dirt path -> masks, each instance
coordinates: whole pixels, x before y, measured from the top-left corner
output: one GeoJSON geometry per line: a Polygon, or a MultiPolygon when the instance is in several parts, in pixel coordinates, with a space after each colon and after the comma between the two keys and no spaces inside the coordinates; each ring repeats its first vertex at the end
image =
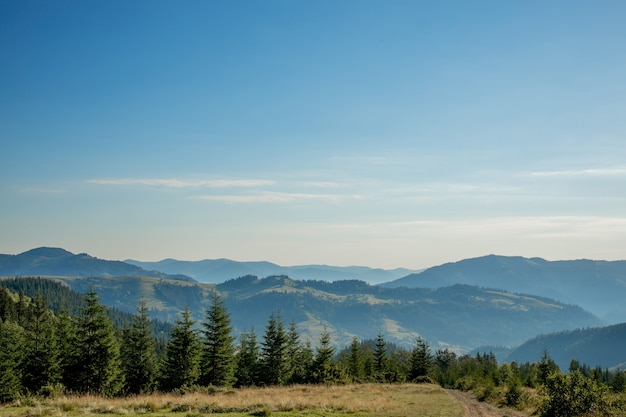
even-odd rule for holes
{"type": "Polygon", "coordinates": [[[485,402],[479,402],[469,394],[454,390],[447,390],[447,392],[460,402],[464,410],[464,417],[529,417],[522,413],[510,409],[502,408],[498,408],[485,402]]]}

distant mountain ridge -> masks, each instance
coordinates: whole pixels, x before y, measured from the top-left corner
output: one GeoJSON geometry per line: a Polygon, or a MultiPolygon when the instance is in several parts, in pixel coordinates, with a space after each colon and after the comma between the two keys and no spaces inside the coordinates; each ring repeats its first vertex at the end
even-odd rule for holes
{"type": "Polygon", "coordinates": [[[155,262],[145,262],[129,259],[124,262],[147,269],[160,271],[173,274],[184,274],[200,282],[211,283],[219,283],[230,279],[248,275],[253,275],[259,277],[265,277],[277,275],[285,275],[294,279],[309,280],[337,281],[342,280],[360,280],[372,284],[376,284],[391,281],[419,271],[402,268],[388,270],[357,266],[342,267],[325,265],[281,266],[270,262],[262,261],[254,262],[236,261],[223,258],[219,259],[207,259],[199,261],[184,261],[172,259],[166,259],[155,262]]]}
{"type": "Polygon", "coordinates": [[[609,323],[615,324],[626,321],[626,261],[601,261],[587,260],[549,261],[539,258],[531,258],[490,255],[436,266],[417,274],[413,274],[381,285],[388,288],[406,287],[411,288],[438,288],[456,284],[476,285],[487,288],[496,288],[516,293],[532,294],[550,298],[561,302],[579,305],[609,323]]]}
{"type": "Polygon", "coordinates": [[[90,288],[97,291],[103,303],[123,311],[134,312],[141,298],[145,301],[152,317],[172,323],[187,306],[195,320],[203,320],[214,290],[224,298],[236,334],[253,328],[261,335],[271,314],[279,314],[286,324],[293,321],[304,338],[316,342],[325,327],[330,333],[334,344],[342,347],[348,345],[354,336],[360,339],[374,339],[381,331],[389,341],[402,345],[412,346],[418,336],[428,340],[434,348],[451,348],[462,353],[483,345],[516,346],[538,334],[582,327],[596,327],[602,324],[598,318],[576,306],[564,305],[545,298],[516,294],[464,285],[459,285],[438,289],[392,289],[369,285],[362,281],[302,281],[283,276],[260,278],[248,276],[230,280],[220,284],[179,281],[148,277],[56,277],[76,291],[85,292],[90,288]]]}
{"type": "Polygon", "coordinates": [[[99,276],[123,276],[134,275],[192,281],[190,277],[179,274],[172,275],[152,270],[146,270],[140,267],[120,261],[112,261],[95,258],[85,253],[75,254],[60,248],[40,247],[15,255],[0,255],[0,276],[69,276],[76,277],[99,276]]]}
{"type": "Polygon", "coordinates": [[[527,341],[510,352],[503,359],[507,362],[517,361],[518,363],[531,362],[538,362],[544,349],[546,349],[551,357],[563,371],[568,370],[572,358],[577,360],[581,363],[592,367],[611,368],[618,366],[623,370],[626,360],[626,354],[623,348],[626,344],[626,323],[604,327],[578,329],[540,335],[527,341]]]}

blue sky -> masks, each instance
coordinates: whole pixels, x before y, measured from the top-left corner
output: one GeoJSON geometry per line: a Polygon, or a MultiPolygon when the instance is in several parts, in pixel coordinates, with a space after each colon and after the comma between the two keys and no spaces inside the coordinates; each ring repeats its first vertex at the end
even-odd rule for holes
{"type": "Polygon", "coordinates": [[[17,253],[39,246],[57,246],[107,259],[157,260],[168,257],[191,260],[226,257],[237,260],[266,260],[285,265],[322,264],[420,268],[490,253],[562,259],[626,259],[626,4],[622,1],[251,1],[0,1],[0,11],[0,253],[17,253]]]}

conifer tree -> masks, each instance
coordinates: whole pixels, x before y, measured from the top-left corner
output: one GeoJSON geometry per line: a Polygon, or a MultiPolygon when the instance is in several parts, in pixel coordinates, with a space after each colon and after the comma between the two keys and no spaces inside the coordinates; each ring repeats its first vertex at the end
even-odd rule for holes
{"type": "Polygon", "coordinates": [[[61,380],[61,368],[59,360],[59,352],[55,327],[54,318],[51,312],[47,307],[47,303],[40,292],[33,301],[31,308],[31,318],[26,325],[25,332],[26,336],[25,351],[25,358],[23,370],[23,378],[24,386],[31,392],[35,393],[41,390],[44,386],[55,384],[61,380]]]}
{"type": "Polygon", "coordinates": [[[308,342],[303,345],[300,341],[300,336],[297,330],[295,322],[292,321],[290,324],[286,334],[287,342],[286,352],[287,372],[286,382],[296,384],[308,383],[310,379],[310,374],[312,367],[314,356],[312,348],[308,342]]]}
{"type": "Polygon", "coordinates": [[[365,371],[364,370],[364,362],[363,353],[358,340],[356,337],[353,337],[349,348],[348,365],[348,371],[350,376],[354,382],[359,382],[363,380],[365,371]]]}
{"type": "Polygon", "coordinates": [[[0,320],[5,321],[16,321],[17,319],[16,304],[13,299],[8,289],[4,287],[0,286],[0,320]]]}
{"type": "Polygon", "coordinates": [[[76,386],[79,357],[78,359],[77,325],[75,320],[71,317],[65,311],[61,311],[55,321],[55,331],[57,338],[58,360],[61,376],[61,382],[68,388],[72,389],[76,386]]]}
{"type": "Polygon", "coordinates": [[[86,306],[81,309],[81,315],[78,319],[77,336],[78,366],[75,387],[78,391],[106,395],[116,395],[123,385],[123,376],[120,365],[120,348],[111,322],[106,313],[105,307],[100,304],[97,293],[90,289],[85,298],[86,306]]]}
{"type": "Polygon", "coordinates": [[[204,385],[223,386],[231,386],[234,381],[234,351],[232,331],[230,323],[230,319],[223,301],[217,292],[213,292],[211,305],[206,314],[205,320],[202,324],[203,328],[202,332],[203,336],[203,348],[201,360],[201,368],[200,383],[204,385]]]}
{"type": "Polygon", "coordinates": [[[262,375],[261,382],[266,385],[280,385],[285,384],[288,370],[287,357],[287,338],[282,321],[280,317],[273,314],[269,318],[261,348],[261,359],[262,375]]]}
{"type": "Polygon", "coordinates": [[[378,333],[377,337],[375,341],[375,348],[373,353],[374,357],[374,366],[375,378],[380,381],[385,381],[386,377],[387,363],[387,351],[386,342],[383,337],[382,333],[378,333]]]}
{"type": "Polygon", "coordinates": [[[416,381],[427,376],[429,371],[430,365],[432,359],[429,346],[420,336],[418,338],[411,354],[409,377],[410,380],[416,381]]]}
{"type": "Polygon", "coordinates": [[[146,302],[142,299],[138,308],[138,315],[134,316],[131,327],[124,330],[123,337],[123,343],[121,347],[122,366],[125,378],[125,386],[128,393],[134,394],[151,392],[154,387],[157,372],[156,357],[153,338],[152,339],[151,324],[147,312],[146,302]]]}
{"type": "Polygon", "coordinates": [[[334,349],[331,345],[331,341],[330,334],[326,328],[324,328],[320,337],[315,357],[313,364],[312,377],[313,382],[318,383],[331,382],[334,378],[332,361],[334,354],[334,349]]]}
{"type": "Polygon", "coordinates": [[[237,363],[235,374],[236,384],[238,387],[247,386],[255,386],[258,382],[259,374],[259,349],[254,329],[251,329],[250,332],[242,332],[240,335],[240,344],[238,352],[236,356],[236,365],[237,363]]]}
{"type": "Polygon", "coordinates": [[[181,318],[177,319],[171,333],[170,339],[166,346],[165,360],[161,368],[161,387],[166,390],[171,390],[191,386],[197,382],[200,372],[199,368],[201,349],[201,343],[193,328],[196,322],[191,319],[191,314],[187,306],[181,314],[181,318]]]}
{"type": "Polygon", "coordinates": [[[18,398],[22,390],[22,382],[21,365],[23,361],[23,349],[24,341],[23,328],[16,323],[11,321],[4,321],[0,320],[0,403],[10,402],[18,398]]]}

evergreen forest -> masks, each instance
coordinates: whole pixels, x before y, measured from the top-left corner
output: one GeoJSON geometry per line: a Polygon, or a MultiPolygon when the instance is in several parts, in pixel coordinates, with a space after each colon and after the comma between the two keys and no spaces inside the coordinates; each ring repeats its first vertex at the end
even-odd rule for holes
{"type": "Polygon", "coordinates": [[[91,289],[84,296],[71,292],[61,284],[38,278],[18,278],[3,281],[0,287],[0,403],[6,403],[30,396],[51,396],[63,394],[93,394],[107,397],[135,395],[161,391],[181,393],[219,387],[279,386],[297,384],[397,383],[410,382],[436,383],[446,388],[473,391],[480,400],[493,401],[514,408],[528,407],[533,401],[537,412],[545,416],[620,415],[625,409],[626,374],[619,369],[592,368],[573,359],[567,372],[562,372],[546,350],[538,363],[498,363],[493,353],[459,355],[448,349],[432,350],[427,341],[419,338],[408,349],[387,341],[382,332],[373,340],[354,340],[342,349],[336,348],[326,328],[316,342],[302,340],[294,323],[284,323],[279,313],[269,315],[265,328],[258,332],[253,328],[234,336],[229,312],[219,294],[214,291],[203,320],[193,320],[188,308],[183,309],[173,325],[168,327],[150,320],[145,302],[139,302],[136,314],[122,317],[101,304],[97,292],[91,289]],[[531,400],[529,392],[539,392],[540,401],[531,400]]]}

